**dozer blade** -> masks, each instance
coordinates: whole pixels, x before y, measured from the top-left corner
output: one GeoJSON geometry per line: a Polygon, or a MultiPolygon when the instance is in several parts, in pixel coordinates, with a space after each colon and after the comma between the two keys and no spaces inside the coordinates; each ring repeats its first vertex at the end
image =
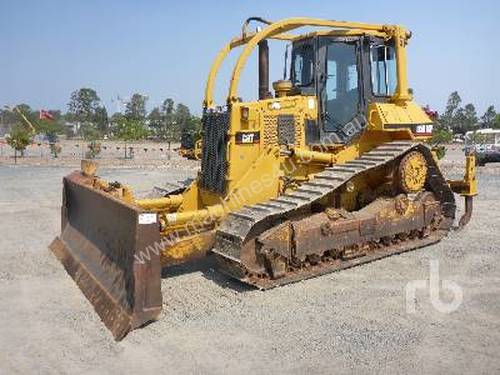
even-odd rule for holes
{"type": "Polygon", "coordinates": [[[145,214],[142,210],[117,199],[101,191],[92,188],[92,178],[85,176],[79,172],[74,172],[63,179],[62,232],[51,244],[50,248],[85,295],[116,340],[122,339],[129,331],[157,318],[161,310],[162,303],[161,290],[161,270],[159,254],[150,247],[161,242],[155,215],[145,214]]]}

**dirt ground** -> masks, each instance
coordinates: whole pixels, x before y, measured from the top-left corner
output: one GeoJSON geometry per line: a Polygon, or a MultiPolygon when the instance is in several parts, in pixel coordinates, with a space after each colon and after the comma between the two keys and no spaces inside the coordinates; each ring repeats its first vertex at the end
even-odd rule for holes
{"type": "MultiPolygon", "coordinates": [[[[0,164],[0,373],[74,374],[85,373],[251,373],[255,374],[278,373],[500,373],[500,165],[488,165],[479,170],[479,195],[476,200],[473,220],[464,231],[452,233],[439,244],[351,269],[264,292],[245,287],[214,272],[210,258],[196,265],[181,266],[167,270],[162,282],[164,305],[159,321],[132,332],[121,342],[115,342],[78,288],[46,248],[59,231],[61,188],[61,178],[73,168],[68,167],[24,165],[14,167],[4,160],[0,164]],[[463,302],[451,313],[440,312],[432,306],[427,288],[418,291],[414,300],[406,300],[406,285],[416,280],[430,280],[430,260],[439,260],[439,278],[448,281],[441,290],[442,301],[450,302],[454,296],[444,287],[453,281],[463,293],[463,302]],[[407,311],[407,301],[416,311],[407,311]]],[[[196,174],[197,163],[177,159],[171,164],[164,160],[162,168],[154,168],[146,160],[142,166],[107,165],[100,173],[103,177],[129,183],[139,190],[145,190],[156,184],[185,178],[196,174]]],[[[443,165],[449,176],[461,173],[460,151],[457,147],[448,154],[443,165]]]]}
{"type": "MultiPolygon", "coordinates": [[[[194,170],[198,168],[198,162],[184,159],[179,156],[176,151],[181,145],[177,143],[171,143],[169,148],[168,143],[151,141],[131,142],[127,143],[118,141],[102,140],[100,150],[95,160],[104,168],[122,168],[126,169],[131,168],[162,169],[179,168],[185,170],[194,170]],[[126,148],[129,156],[132,149],[133,158],[124,158],[126,148]]],[[[57,144],[62,148],[57,158],[52,157],[48,143],[33,143],[26,148],[23,157],[19,156],[15,158],[14,150],[0,138],[0,165],[71,167],[79,167],[81,159],[87,156],[89,143],[82,140],[63,140],[57,144]]]]}

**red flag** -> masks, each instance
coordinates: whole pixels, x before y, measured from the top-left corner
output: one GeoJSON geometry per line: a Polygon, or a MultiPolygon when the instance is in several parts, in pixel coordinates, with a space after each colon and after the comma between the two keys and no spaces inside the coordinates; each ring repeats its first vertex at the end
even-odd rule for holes
{"type": "Polygon", "coordinates": [[[423,109],[428,116],[433,120],[437,118],[438,117],[438,113],[437,111],[433,111],[429,106],[430,105],[426,105],[423,109]]]}
{"type": "Polygon", "coordinates": [[[54,120],[54,117],[49,111],[41,110],[39,112],[39,119],[42,120],[54,120]]]}

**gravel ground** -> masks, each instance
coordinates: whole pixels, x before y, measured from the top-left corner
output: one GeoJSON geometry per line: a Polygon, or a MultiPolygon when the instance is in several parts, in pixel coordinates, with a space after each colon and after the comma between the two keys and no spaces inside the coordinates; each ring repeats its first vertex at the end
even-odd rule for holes
{"type": "MultiPolygon", "coordinates": [[[[480,194],[476,201],[474,218],[465,231],[451,234],[446,240],[436,245],[355,268],[264,292],[245,287],[214,272],[210,258],[194,265],[179,266],[166,271],[162,284],[164,308],[159,321],[132,332],[122,342],[116,343],[74,283],[46,247],[59,231],[60,179],[72,169],[66,167],[0,166],[0,344],[0,373],[154,373],[307,373],[500,373],[500,204],[500,166],[489,165],[479,170],[480,194]],[[406,310],[405,287],[411,280],[429,280],[430,260],[439,260],[440,278],[455,282],[463,292],[463,302],[453,313],[438,312],[430,302],[428,290],[417,291],[414,314],[406,310]]],[[[139,191],[172,179],[181,180],[196,173],[193,164],[180,163],[164,169],[104,169],[101,176],[132,184],[139,191]]],[[[444,169],[451,175],[460,173],[460,151],[456,149],[447,156],[444,169]]],[[[443,287],[441,298],[449,302],[454,296],[443,287]]]]}
{"type": "MultiPolygon", "coordinates": [[[[151,169],[162,169],[181,168],[185,170],[195,170],[198,166],[198,162],[184,159],[179,156],[176,151],[181,145],[177,143],[171,143],[169,152],[167,143],[148,141],[129,143],[114,141],[101,141],[101,150],[95,159],[102,167],[116,169],[144,168],[151,169]],[[128,149],[133,148],[134,157],[125,159],[124,154],[125,145],[128,149]]],[[[81,160],[88,150],[88,142],[81,140],[62,140],[59,144],[62,150],[57,159],[53,158],[47,143],[35,143],[28,146],[24,153],[24,157],[14,158],[14,150],[0,138],[0,165],[36,166],[43,166],[79,168],[81,160]]]]}

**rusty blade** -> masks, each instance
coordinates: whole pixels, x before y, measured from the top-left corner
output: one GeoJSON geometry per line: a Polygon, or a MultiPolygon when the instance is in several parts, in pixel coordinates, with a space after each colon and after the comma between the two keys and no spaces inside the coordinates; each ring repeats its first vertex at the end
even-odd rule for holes
{"type": "Polygon", "coordinates": [[[116,340],[122,339],[129,331],[157,318],[161,310],[162,303],[161,290],[161,269],[158,252],[154,251],[154,245],[160,243],[160,233],[156,223],[139,224],[139,217],[144,211],[125,203],[91,187],[91,178],[84,176],[77,171],[63,178],[62,233],[48,246],[64,266],[67,272],[75,281],[116,340]]]}

